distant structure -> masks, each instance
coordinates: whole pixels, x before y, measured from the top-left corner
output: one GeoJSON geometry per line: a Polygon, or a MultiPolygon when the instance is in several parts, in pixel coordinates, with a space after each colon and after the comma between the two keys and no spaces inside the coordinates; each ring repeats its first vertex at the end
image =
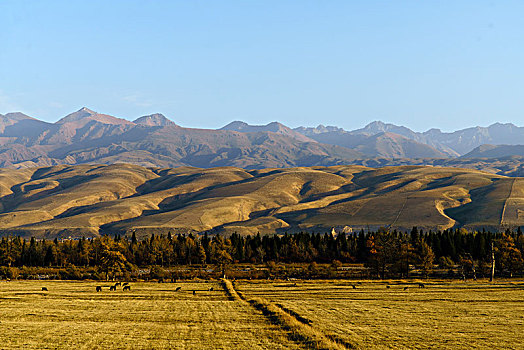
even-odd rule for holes
{"type": "Polygon", "coordinates": [[[337,236],[337,235],[342,233],[345,234],[352,233],[353,231],[353,229],[349,226],[335,226],[337,227],[332,227],[331,233],[333,236],[337,236]]]}

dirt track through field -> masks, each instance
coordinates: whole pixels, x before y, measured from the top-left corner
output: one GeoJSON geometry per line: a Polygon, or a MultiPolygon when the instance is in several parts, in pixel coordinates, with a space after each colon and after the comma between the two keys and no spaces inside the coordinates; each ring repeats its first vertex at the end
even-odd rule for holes
{"type": "Polygon", "coordinates": [[[278,304],[272,303],[263,298],[257,297],[252,298],[236,290],[233,284],[228,280],[223,279],[222,283],[225,290],[232,300],[235,300],[248,303],[265,315],[271,323],[278,325],[287,331],[290,331],[290,338],[306,346],[306,348],[316,349],[335,350],[353,349],[357,347],[355,343],[340,338],[333,335],[328,336],[310,326],[308,320],[296,313],[278,304]]]}

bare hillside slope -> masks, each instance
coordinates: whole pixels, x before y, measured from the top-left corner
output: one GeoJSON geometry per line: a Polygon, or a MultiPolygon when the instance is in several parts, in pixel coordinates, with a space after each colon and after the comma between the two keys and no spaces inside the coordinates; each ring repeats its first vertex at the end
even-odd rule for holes
{"type": "Polygon", "coordinates": [[[147,235],[153,233],[221,232],[228,233],[236,232],[245,234],[291,232],[302,230],[325,232],[334,227],[340,229],[346,226],[356,229],[381,226],[404,229],[414,226],[443,229],[452,227],[493,228],[524,225],[524,181],[520,178],[511,178],[468,169],[412,166],[386,167],[377,169],[360,166],[303,167],[296,168],[248,170],[231,167],[205,169],[190,167],[168,168],[148,168],[127,164],[108,165],[86,165],[0,170],[0,229],[3,234],[17,234],[41,238],[93,236],[114,233],[147,235]]]}

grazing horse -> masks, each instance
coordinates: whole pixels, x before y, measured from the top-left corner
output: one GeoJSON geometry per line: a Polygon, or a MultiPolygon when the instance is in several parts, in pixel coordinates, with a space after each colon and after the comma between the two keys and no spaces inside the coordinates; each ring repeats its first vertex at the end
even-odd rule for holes
{"type": "Polygon", "coordinates": [[[408,290],[408,289],[407,285],[406,287],[404,287],[403,291],[404,289],[404,291],[408,290]]]}
{"type": "Polygon", "coordinates": [[[422,283],[418,283],[418,287],[421,288],[425,288],[425,285],[422,283]]]}
{"type": "Polygon", "coordinates": [[[101,292],[102,291],[102,287],[100,286],[96,286],[96,292],[101,292]]]}
{"type": "Polygon", "coordinates": [[[123,291],[127,291],[125,290],[129,291],[131,290],[131,289],[129,285],[127,285],[123,287],[123,291]]]}
{"type": "Polygon", "coordinates": [[[117,282],[116,281],[115,286],[121,286],[121,282],[117,282]]]}
{"type": "Polygon", "coordinates": [[[390,285],[386,285],[387,290],[388,289],[392,287],[390,285]]]}
{"type": "Polygon", "coordinates": [[[175,291],[177,292],[181,290],[181,287],[180,286],[176,288],[175,291]]]}
{"type": "Polygon", "coordinates": [[[213,291],[214,290],[213,287],[210,287],[208,291],[213,291]]]}
{"type": "Polygon", "coordinates": [[[352,288],[355,289],[356,289],[356,285],[352,284],[352,288]]]}
{"type": "Polygon", "coordinates": [[[114,286],[110,286],[110,291],[116,291],[116,286],[112,285],[114,286]]]}
{"type": "Polygon", "coordinates": [[[48,291],[48,290],[46,287],[42,287],[41,290],[44,291],[48,291]]]}
{"type": "Polygon", "coordinates": [[[127,282],[125,282],[125,284],[124,282],[122,286],[126,286],[130,284],[127,282]]]}
{"type": "Polygon", "coordinates": [[[196,295],[196,290],[193,290],[193,295],[196,295]]]}

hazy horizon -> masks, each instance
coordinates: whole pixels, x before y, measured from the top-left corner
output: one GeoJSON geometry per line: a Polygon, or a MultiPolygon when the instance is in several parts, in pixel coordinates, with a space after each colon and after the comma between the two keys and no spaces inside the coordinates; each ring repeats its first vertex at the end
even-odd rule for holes
{"type": "Polygon", "coordinates": [[[502,123],[522,124],[524,70],[522,66],[524,29],[519,23],[524,4],[520,2],[493,3],[482,1],[454,3],[366,3],[295,1],[248,3],[229,1],[214,3],[115,1],[68,2],[8,1],[0,2],[0,16],[3,26],[0,36],[0,114],[19,111],[51,123],[83,106],[99,112],[132,120],[158,111],[181,126],[201,128],[219,128],[236,119],[261,126],[275,120],[291,127],[303,126],[334,125],[348,130],[360,128],[375,120],[406,126],[417,132],[435,128],[445,131],[502,123]]]}

